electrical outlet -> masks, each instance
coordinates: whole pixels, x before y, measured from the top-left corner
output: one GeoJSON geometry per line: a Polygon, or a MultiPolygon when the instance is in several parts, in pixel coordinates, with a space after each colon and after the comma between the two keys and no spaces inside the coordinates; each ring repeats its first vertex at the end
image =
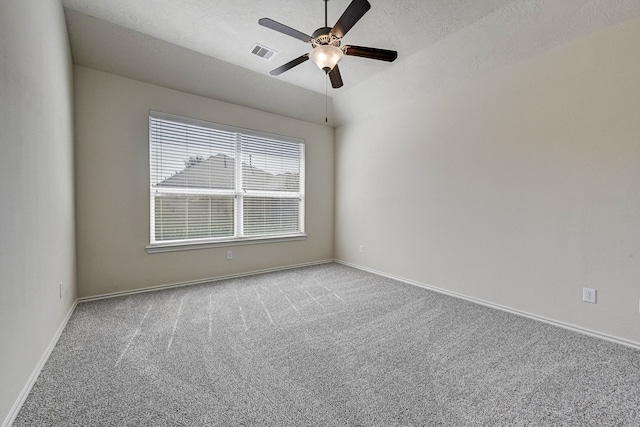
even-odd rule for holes
{"type": "Polygon", "coordinates": [[[583,301],[586,302],[592,303],[596,304],[596,299],[597,291],[596,289],[588,288],[583,288],[583,301]]]}
{"type": "Polygon", "coordinates": [[[365,246],[361,245],[359,247],[359,252],[362,253],[364,252],[364,247],[365,246]]]}
{"type": "Polygon", "coordinates": [[[232,260],[233,258],[233,252],[231,251],[227,251],[227,260],[232,260]]]}

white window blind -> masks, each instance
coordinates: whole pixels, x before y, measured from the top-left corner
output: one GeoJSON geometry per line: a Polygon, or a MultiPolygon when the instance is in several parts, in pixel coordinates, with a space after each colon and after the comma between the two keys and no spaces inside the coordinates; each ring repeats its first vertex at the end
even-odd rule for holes
{"type": "Polygon", "coordinates": [[[182,243],[221,242],[262,238],[304,235],[304,144],[301,140],[151,111],[149,119],[150,162],[150,191],[151,245],[182,243]]]}

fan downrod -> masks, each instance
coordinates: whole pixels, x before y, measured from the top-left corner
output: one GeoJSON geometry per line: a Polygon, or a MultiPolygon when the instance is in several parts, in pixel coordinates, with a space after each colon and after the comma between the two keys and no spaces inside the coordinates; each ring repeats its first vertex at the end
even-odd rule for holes
{"type": "Polygon", "coordinates": [[[319,28],[312,33],[312,38],[311,43],[314,48],[321,45],[330,45],[338,47],[340,46],[340,38],[335,37],[331,33],[332,27],[328,27],[328,0],[323,0],[325,7],[325,18],[324,27],[319,28]]]}

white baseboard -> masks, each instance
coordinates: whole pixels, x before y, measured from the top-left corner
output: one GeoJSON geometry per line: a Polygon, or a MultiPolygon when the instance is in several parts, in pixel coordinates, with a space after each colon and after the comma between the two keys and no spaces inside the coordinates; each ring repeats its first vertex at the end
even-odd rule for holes
{"type": "Polygon", "coordinates": [[[79,298],[77,301],[79,303],[104,299],[118,297],[167,289],[196,285],[230,279],[286,270],[334,262],[333,259],[324,260],[266,269],[256,270],[252,271],[197,280],[177,283],[160,285],[133,290],[128,291],[124,291],[79,298]]]}
{"type": "Polygon", "coordinates": [[[1,426],[3,427],[10,427],[13,423],[37,379],[41,371],[51,354],[76,307],[78,300],[76,300],[70,308],[67,314],[56,331],[50,342],[29,378],[27,382],[1,426]]]}
{"type": "Polygon", "coordinates": [[[433,286],[389,274],[355,264],[339,260],[334,260],[334,262],[364,271],[412,285],[457,298],[485,306],[528,318],[582,334],[597,338],[602,339],[629,347],[640,350],[640,343],[595,331],[541,316],[508,307],[443,289],[433,286]]]}

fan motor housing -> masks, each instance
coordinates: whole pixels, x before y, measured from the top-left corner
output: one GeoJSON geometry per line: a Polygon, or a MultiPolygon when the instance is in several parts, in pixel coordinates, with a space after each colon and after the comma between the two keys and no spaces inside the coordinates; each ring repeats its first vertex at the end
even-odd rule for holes
{"type": "Polygon", "coordinates": [[[341,43],[341,39],[331,34],[332,27],[322,27],[313,32],[311,41],[313,48],[322,45],[329,45],[339,47],[341,43]]]}

